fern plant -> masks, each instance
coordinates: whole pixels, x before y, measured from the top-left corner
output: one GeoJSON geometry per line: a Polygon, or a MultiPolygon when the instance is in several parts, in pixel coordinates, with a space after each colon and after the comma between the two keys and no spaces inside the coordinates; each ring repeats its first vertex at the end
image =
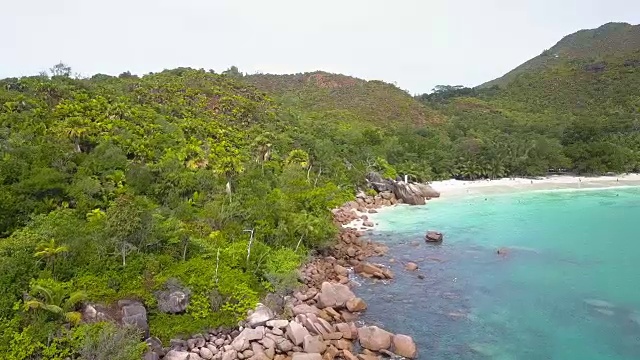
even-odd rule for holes
{"type": "Polygon", "coordinates": [[[43,311],[47,313],[52,314],[56,317],[62,318],[67,322],[73,325],[79,324],[81,320],[81,314],[75,310],[77,305],[86,299],[86,294],[82,291],[77,291],[69,294],[61,287],[47,287],[35,284],[30,287],[29,299],[24,302],[24,307],[25,311],[43,311]]]}

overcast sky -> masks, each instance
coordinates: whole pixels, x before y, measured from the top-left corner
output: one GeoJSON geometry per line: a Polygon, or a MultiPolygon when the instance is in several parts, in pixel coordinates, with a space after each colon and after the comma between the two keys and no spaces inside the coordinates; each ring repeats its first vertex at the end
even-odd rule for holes
{"type": "Polygon", "coordinates": [[[427,92],[439,84],[474,86],[497,77],[553,45],[565,35],[584,28],[594,28],[612,20],[640,24],[640,0],[336,0],[309,1],[301,0],[112,0],[104,1],[82,0],[5,0],[0,8],[0,77],[36,74],[61,60],[83,75],[102,73],[116,75],[127,70],[139,74],[182,66],[211,69],[221,72],[233,64],[246,73],[291,73],[322,70],[396,83],[400,87],[413,93],[427,92]]]}

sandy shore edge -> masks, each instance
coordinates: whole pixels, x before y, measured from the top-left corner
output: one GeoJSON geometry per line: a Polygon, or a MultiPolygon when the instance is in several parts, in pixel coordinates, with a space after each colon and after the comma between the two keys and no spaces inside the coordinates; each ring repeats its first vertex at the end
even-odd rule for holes
{"type": "MultiPolygon", "coordinates": [[[[558,175],[535,178],[504,178],[493,180],[459,180],[453,179],[431,182],[430,186],[441,194],[440,198],[428,200],[426,206],[432,201],[444,201],[462,197],[501,194],[536,191],[571,190],[582,191],[610,188],[640,187],[640,174],[633,173],[624,175],[610,176],[584,177],[576,176],[558,175]]],[[[410,205],[402,204],[387,206],[382,206],[375,209],[375,213],[361,212],[353,209],[359,218],[343,225],[342,228],[350,228],[368,232],[376,229],[377,221],[380,215],[395,208],[410,205]],[[363,215],[367,216],[368,220],[375,225],[370,227],[364,226],[363,215]]]]}
{"type": "Polygon", "coordinates": [[[626,174],[615,176],[581,177],[577,176],[566,176],[562,175],[542,177],[533,179],[521,178],[505,178],[494,180],[484,180],[468,181],[451,179],[442,181],[435,181],[430,184],[433,188],[441,194],[441,199],[464,196],[497,194],[529,191],[552,190],[580,190],[597,189],[619,187],[627,187],[640,186],[640,174],[626,174]]]}
{"type": "Polygon", "coordinates": [[[352,220],[351,222],[342,225],[342,228],[368,232],[369,231],[373,231],[376,227],[378,225],[376,219],[380,214],[390,211],[400,206],[410,206],[405,204],[394,204],[396,205],[385,206],[381,206],[375,209],[376,213],[363,212],[353,209],[355,210],[351,210],[356,213],[359,219],[352,220]],[[372,222],[375,226],[364,226],[365,222],[362,218],[362,216],[366,216],[368,221],[372,222]]]}

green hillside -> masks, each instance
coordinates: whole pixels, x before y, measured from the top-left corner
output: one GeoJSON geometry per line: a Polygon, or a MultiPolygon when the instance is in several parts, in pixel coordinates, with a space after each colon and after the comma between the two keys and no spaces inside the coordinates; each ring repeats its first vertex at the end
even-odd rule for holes
{"type": "Polygon", "coordinates": [[[318,107],[287,103],[286,93],[265,94],[232,71],[223,74],[184,68],[139,77],[124,73],[117,77],[98,74],[90,78],[71,78],[71,69],[61,63],[50,70],[52,74],[0,80],[0,293],[0,351],[7,360],[38,359],[63,359],[106,346],[123,353],[122,359],[136,358],[138,340],[113,328],[81,323],[80,304],[89,302],[111,306],[121,299],[137,299],[147,306],[151,334],[166,340],[223,325],[233,325],[268,292],[286,293],[297,285],[296,269],[309,254],[332,243],[336,232],[330,210],[352,199],[358,188],[364,189],[364,174],[376,170],[390,178],[406,172],[421,180],[451,176],[444,131],[413,124],[431,121],[428,108],[391,85],[354,79],[362,93],[339,109],[329,101],[344,101],[348,97],[317,96],[318,107]],[[191,303],[184,314],[170,315],[159,311],[154,294],[175,281],[191,290],[191,303]],[[390,126],[414,115],[408,126],[390,126]],[[358,113],[380,101],[374,112],[358,113]],[[398,107],[397,116],[384,112],[398,107]],[[382,94],[393,94],[387,102],[382,94]]]}
{"type": "Polygon", "coordinates": [[[280,75],[262,74],[245,76],[244,80],[262,90],[279,98],[286,105],[307,111],[341,111],[350,113],[354,118],[365,123],[383,126],[402,125],[423,126],[442,122],[443,117],[437,113],[415,101],[409,94],[393,85],[380,81],[368,81],[348,76],[323,72],[319,72],[287,75],[280,75]]]}
{"type": "Polygon", "coordinates": [[[596,29],[581,30],[565,37],[552,47],[544,51],[538,56],[527,61],[501,77],[480,85],[480,89],[497,85],[502,87],[515,80],[518,75],[532,71],[536,71],[575,61],[596,63],[601,60],[613,55],[620,56],[634,52],[640,49],[640,25],[632,25],[625,23],[608,23],[596,29]]]}
{"type": "MultiPolygon", "coordinates": [[[[92,349],[108,347],[134,354],[138,341],[114,329],[80,324],[80,302],[110,305],[121,299],[138,299],[148,307],[151,333],[164,339],[197,333],[207,328],[235,324],[267,291],[284,291],[295,286],[298,266],[310,250],[328,244],[335,233],[329,209],[349,200],[354,191],[353,182],[334,183],[331,179],[349,178],[348,170],[319,172],[311,166],[308,152],[294,145],[298,131],[288,129],[287,117],[268,96],[227,76],[189,69],[179,69],[138,77],[122,74],[119,78],[99,74],[89,79],[71,79],[70,70],[61,64],[53,69],[53,76],[38,76],[0,80],[0,300],[0,352],[3,359],[64,359],[84,351],[85,358],[97,358],[92,349]],[[159,312],[153,294],[173,278],[191,290],[191,302],[184,315],[170,315],[159,312]],[[253,229],[253,242],[245,230],[253,229]]],[[[117,359],[140,358],[123,355],[117,359]]]]}
{"type": "MultiPolygon", "coordinates": [[[[640,45],[628,45],[640,39],[639,27],[608,24],[597,30],[581,31],[562,40],[556,47],[573,57],[569,60],[560,58],[539,67],[519,68],[519,73],[501,87],[468,89],[452,87],[440,87],[441,91],[421,96],[421,100],[449,117],[449,134],[453,141],[464,141],[475,144],[472,152],[462,156],[469,159],[469,165],[486,164],[475,168],[476,176],[485,176],[485,167],[504,169],[504,174],[543,174],[547,168],[561,168],[585,174],[602,174],[608,172],[640,171],[640,45]],[[590,53],[582,46],[584,38],[591,39],[590,45],[601,44],[590,53]],[[622,49],[609,52],[604,48],[605,44],[612,46],[626,44],[622,49]],[[608,33],[614,39],[610,42],[600,39],[608,33]]],[[[527,64],[535,64],[540,58],[535,58],[527,64]]]]}

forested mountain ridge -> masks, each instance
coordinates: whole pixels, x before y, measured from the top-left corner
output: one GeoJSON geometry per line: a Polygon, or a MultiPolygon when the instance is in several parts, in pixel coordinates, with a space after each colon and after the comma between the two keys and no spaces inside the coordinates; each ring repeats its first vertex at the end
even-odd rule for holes
{"type": "Polygon", "coordinates": [[[485,88],[497,85],[502,87],[515,80],[519,74],[540,70],[573,61],[592,63],[597,63],[602,60],[613,55],[620,56],[637,51],[640,47],[640,25],[632,25],[625,23],[607,23],[595,29],[581,30],[566,36],[551,48],[543,51],[540,55],[525,62],[503,76],[480,85],[479,88],[485,88]]]}
{"type": "MultiPolygon", "coordinates": [[[[640,170],[640,45],[629,45],[620,51],[602,52],[603,56],[595,60],[591,58],[560,60],[542,67],[523,70],[502,87],[478,88],[473,89],[453,86],[440,86],[434,93],[421,95],[419,99],[449,117],[450,137],[458,136],[464,141],[475,145],[462,157],[472,159],[469,164],[486,163],[501,169],[507,174],[544,174],[544,167],[555,169],[561,168],[584,174],[636,171],[640,170]],[[512,162],[508,160],[509,154],[517,154],[512,162]]],[[[627,35],[637,32],[638,27],[608,24],[604,29],[621,27],[627,35]]],[[[587,30],[580,37],[595,33],[587,30]]],[[[484,173],[480,166],[474,172],[484,173]]]]}
{"type": "Polygon", "coordinates": [[[276,97],[285,105],[309,111],[343,111],[348,112],[357,120],[381,126],[406,125],[421,126],[441,123],[445,117],[417,102],[407,93],[394,85],[380,81],[369,81],[344,75],[315,71],[317,72],[285,75],[259,74],[245,76],[243,80],[276,97]]]}

